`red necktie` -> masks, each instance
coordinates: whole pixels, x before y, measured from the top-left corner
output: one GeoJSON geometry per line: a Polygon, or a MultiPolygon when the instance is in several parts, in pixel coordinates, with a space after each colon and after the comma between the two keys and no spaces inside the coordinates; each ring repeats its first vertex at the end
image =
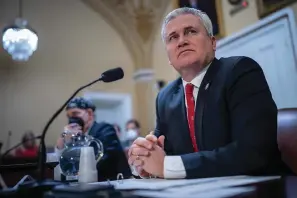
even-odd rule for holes
{"type": "Polygon", "coordinates": [[[190,135],[193,147],[195,152],[198,152],[198,148],[196,143],[195,130],[195,125],[194,121],[195,115],[195,100],[193,95],[194,85],[189,83],[185,85],[186,95],[187,111],[188,127],[189,125],[190,135]]]}

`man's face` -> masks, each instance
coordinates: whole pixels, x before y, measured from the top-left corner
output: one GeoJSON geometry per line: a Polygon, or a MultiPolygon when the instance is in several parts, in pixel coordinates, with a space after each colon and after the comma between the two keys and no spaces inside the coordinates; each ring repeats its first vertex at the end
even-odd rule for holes
{"type": "Polygon", "coordinates": [[[81,118],[84,122],[85,126],[87,125],[88,121],[90,121],[92,117],[92,113],[90,109],[84,109],[74,108],[70,108],[72,109],[68,109],[66,112],[68,118],[73,117],[81,118]]]}
{"type": "Polygon", "coordinates": [[[202,67],[206,65],[212,56],[214,56],[214,52],[216,48],[216,42],[214,37],[209,36],[204,26],[199,17],[191,14],[185,14],[176,17],[167,24],[165,28],[165,38],[166,48],[168,56],[170,63],[177,71],[181,71],[183,69],[194,65],[198,65],[202,67]]]}

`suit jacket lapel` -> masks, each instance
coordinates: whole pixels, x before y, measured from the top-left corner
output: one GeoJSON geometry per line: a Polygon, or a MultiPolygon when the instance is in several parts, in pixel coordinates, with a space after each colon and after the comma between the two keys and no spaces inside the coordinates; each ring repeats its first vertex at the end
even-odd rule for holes
{"type": "Polygon", "coordinates": [[[212,81],[216,74],[218,69],[219,63],[219,61],[215,58],[209,67],[203,79],[198,92],[198,96],[196,101],[195,120],[195,129],[196,141],[199,150],[203,150],[204,147],[203,142],[203,113],[205,104],[207,100],[208,93],[211,88],[212,81]]]}
{"type": "Polygon", "coordinates": [[[184,143],[180,146],[183,148],[179,149],[183,152],[181,153],[188,153],[193,152],[193,149],[191,141],[187,118],[187,113],[185,103],[185,97],[184,90],[181,78],[180,81],[180,83],[177,90],[176,91],[173,95],[172,102],[174,103],[171,103],[177,105],[177,107],[172,109],[175,109],[176,111],[175,115],[179,115],[177,116],[176,117],[176,121],[178,128],[178,130],[174,130],[181,134],[175,134],[179,136],[176,136],[181,138],[181,141],[179,141],[184,143]]]}

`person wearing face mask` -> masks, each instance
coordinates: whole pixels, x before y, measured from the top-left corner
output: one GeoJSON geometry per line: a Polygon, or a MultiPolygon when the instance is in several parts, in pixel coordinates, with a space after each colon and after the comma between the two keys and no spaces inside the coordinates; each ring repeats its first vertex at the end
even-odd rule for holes
{"type": "Polygon", "coordinates": [[[139,122],[135,119],[130,119],[132,120],[127,121],[126,126],[126,133],[124,138],[128,147],[132,144],[135,139],[140,135],[140,126],[139,122]]]}
{"type": "Polygon", "coordinates": [[[56,152],[59,157],[63,151],[65,143],[69,138],[72,134],[76,134],[80,133],[92,136],[98,139],[102,142],[104,149],[104,155],[97,165],[98,173],[98,180],[101,181],[109,179],[116,179],[118,173],[122,173],[125,178],[131,177],[131,171],[126,158],[125,154],[118,138],[115,130],[113,126],[104,122],[98,124],[95,120],[95,115],[94,115],[96,107],[89,101],[81,97],[78,97],[71,100],[66,107],[66,115],[69,121],[69,122],[64,128],[63,135],[58,138],[56,146],[56,152]]]}

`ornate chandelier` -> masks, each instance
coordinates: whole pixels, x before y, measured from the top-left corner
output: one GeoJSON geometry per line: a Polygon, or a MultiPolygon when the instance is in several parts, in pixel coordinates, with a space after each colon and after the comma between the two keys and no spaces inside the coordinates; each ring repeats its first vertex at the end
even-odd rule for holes
{"type": "Polygon", "coordinates": [[[28,22],[24,19],[22,17],[22,0],[19,0],[19,18],[16,19],[13,25],[7,26],[3,31],[2,41],[3,47],[12,57],[13,60],[20,61],[27,61],[29,58],[37,48],[38,44],[38,38],[37,34],[33,29],[28,26],[28,22]]]}

